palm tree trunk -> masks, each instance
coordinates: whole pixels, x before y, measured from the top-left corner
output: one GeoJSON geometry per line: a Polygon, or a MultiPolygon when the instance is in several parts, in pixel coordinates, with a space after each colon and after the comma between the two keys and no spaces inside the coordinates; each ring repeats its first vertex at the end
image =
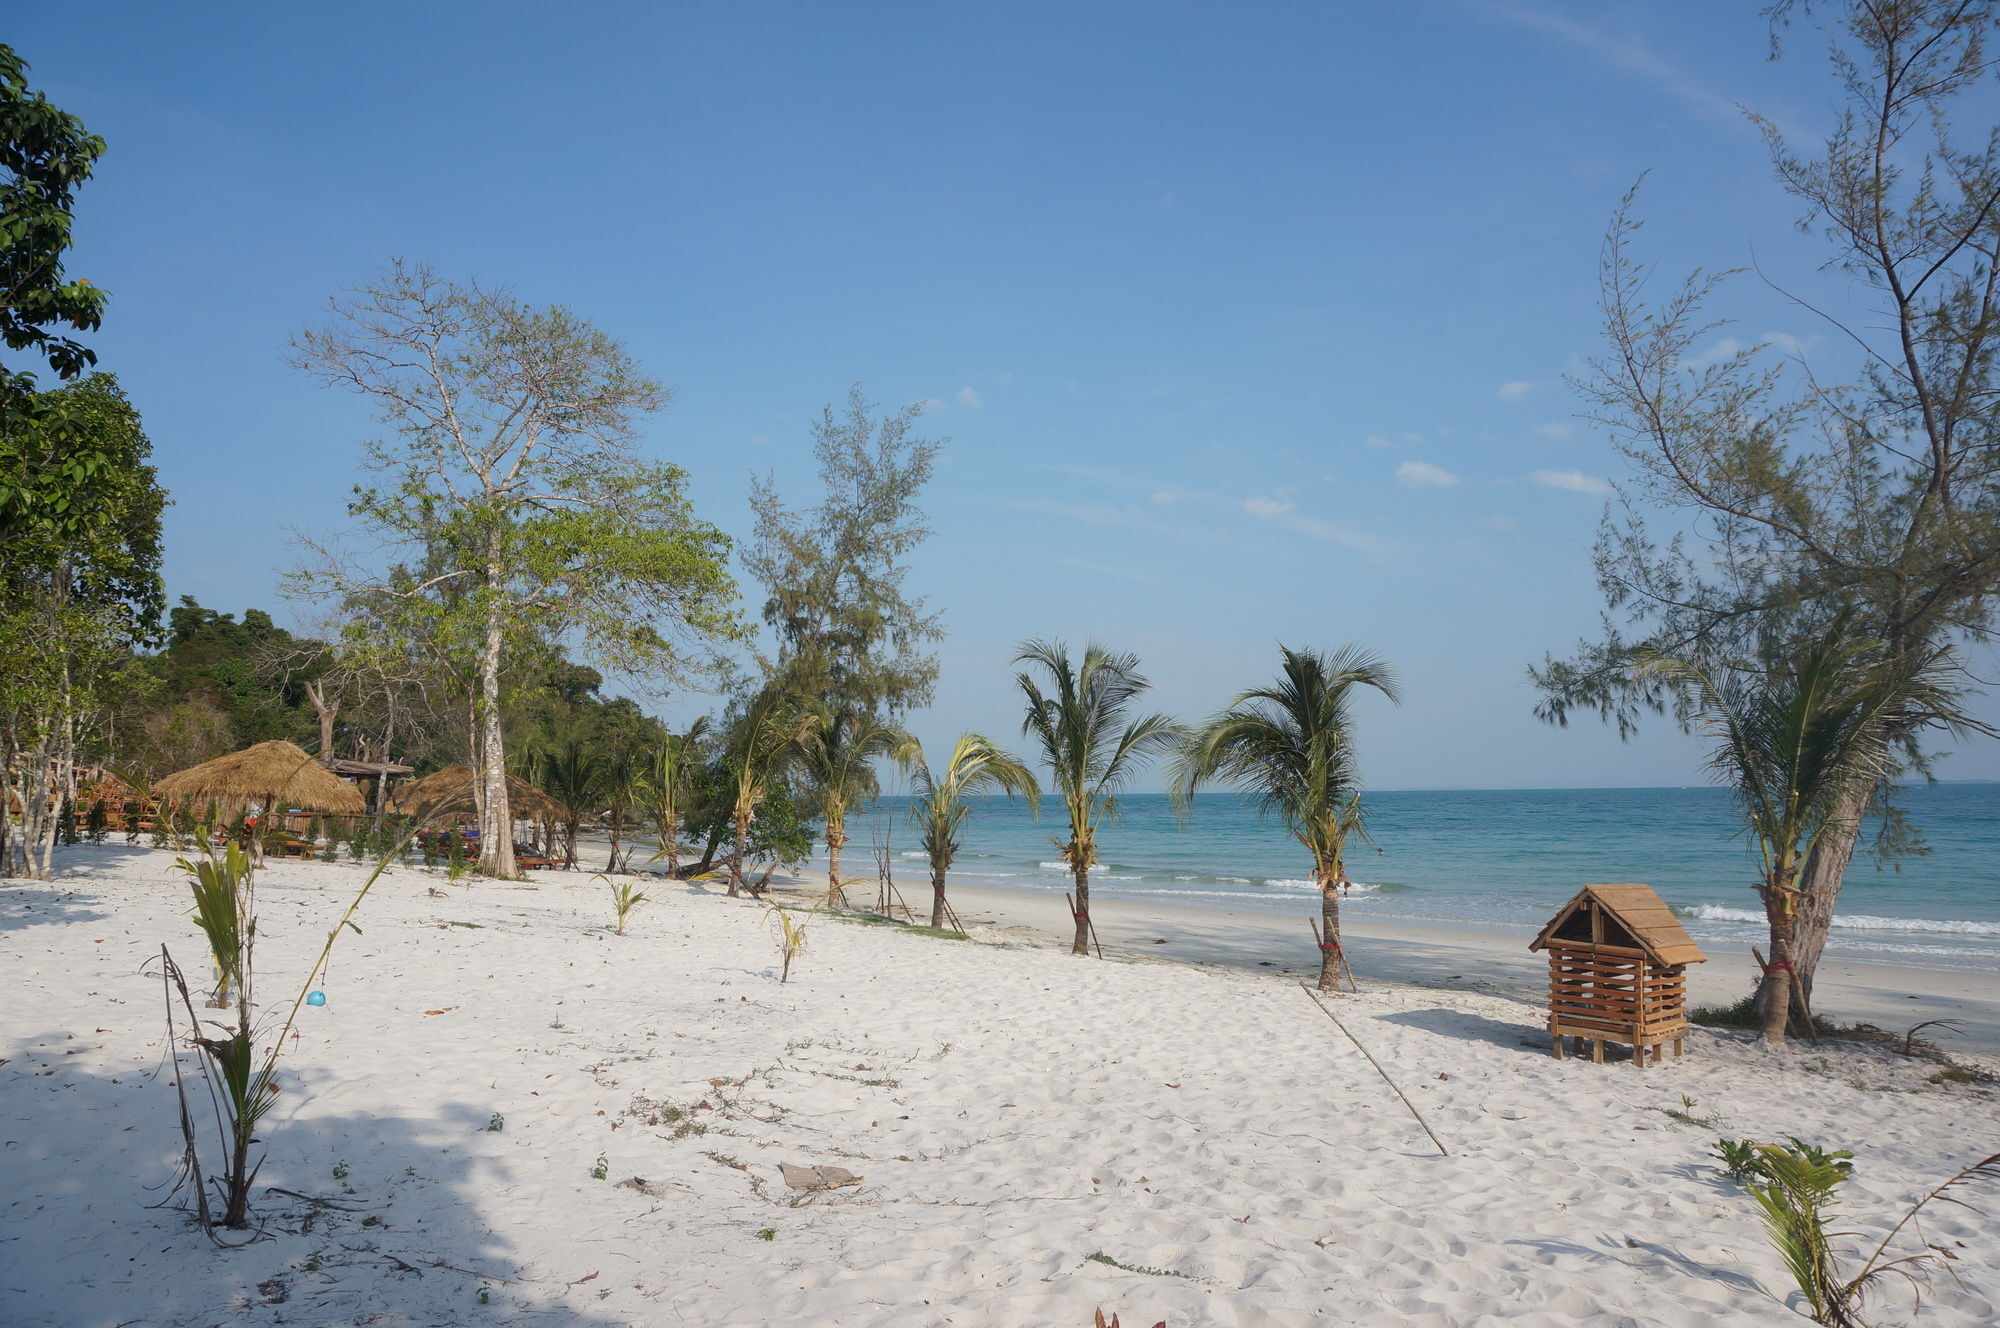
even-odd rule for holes
{"type": "Polygon", "coordinates": [[[615,810],[611,813],[610,838],[610,857],[606,872],[617,872],[619,868],[619,854],[623,814],[621,810],[615,810]]]}
{"type": "Polygon", "coordinates": [[[946,865],[942,862],[934,860],[932,866],[933,906],[930,925],[934,928],[942,928],[945,924],[946,882],[946,865]]]}
{"type": "Polygon", "coordinates": [[[828,854],[829,901],[844,900],[841,887],[840,868],[841,851],[847,841],[844,831],[844,817],[841,812],[829,807],[826,818],[825,837],[828,854]]]}
{"type": "Polygon", "coordinates": [[[1072,865],[1075,883],[1074,917],[1075,931],[1072,949],[1073,954],[1086,955],[1090,953],[1090,927],[1088,890],[1089,868],[1086,854],[1073,854],[1072,865]]]}
{"type": "Polygon", "coordinates": [[[1794,974],[1793,959],[1797,912],[1782,871],[1775,871],[1762,892],[1769,922],[1770,960],[1765,969],[1759,993],[1759,1004],[1763,1017],[1762,1033],[1766,1044],[1784,1043],[1792,1005],[1794,974]]]}
{"type": "Polygon", "coordinates": [[[735,838],[731,853],[728,897],[740,897],[743,878],[742,870],[751,817],[748,809],[739,807],[734,816],[735,838]]]}
{"type": "Polygon", "coordinates": [[[1345,960],[1341,940],[1339,902],[1339,869],[1315,868],[1321,892],[1321,966],[1317,986],[1320,991],[1337,991],[1345,960]]]}

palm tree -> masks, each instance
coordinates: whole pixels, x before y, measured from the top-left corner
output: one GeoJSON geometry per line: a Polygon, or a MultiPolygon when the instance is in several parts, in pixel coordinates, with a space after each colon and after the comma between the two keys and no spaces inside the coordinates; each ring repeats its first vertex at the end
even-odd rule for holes
{"type": "Polygon", "coordinates": [[[1051,790],[1062,799],[1068,819],[1069,839],[1053,841],[1075,878],[1073,954],[1088,954],[1090,937],[1088,889],[1089,870],[1095,862],[1099,827],[1117,815],[1116,794],[1146,760],[1175,746],[1182,733],[1172,720],[1158,713],[1131,719],[1135,701],[1151,685],[1138,671],[1136,655],[1110,652],[1097,643],[1089,644],[1079,665],[1063,643],[1034,639],[1023,643],[1013,662],[1034,665],[1046,676],[1049,692],[1028,672],[1015,675],[1027,705],[1021,732],[1035,739],[1051,772],[1051,790]]]}
{"type": "Polygon", "coordinates": [[[565,866],[573,870],[577,864],[577,841],[580,823],[598,802],[605,786],[607,768],[605,754],[591,741],[571,732],[554,741],[531,766],[532,781],[562,804],[565,810],[561,821],[565,866]]]}
{"type": "Polygon", "coordinates": [[[730,858],[729,897],[739,897],[742,885],[742,866],[757,808],[765,800],[771,788],[800,757],[805,743],[824,723],[824,713],[813,701],[768,687],[752,696],[732,735],[725,761],[732,801],[731,821],[735,832],[730,858]]]}
{"type": "Polygon", "coordinates": [[[1760,853],[1762,871],[1755,888],[1767,914],[1770,956],[1758,994],[1766,1042],[1782,1043],[1794,1006],[1807,1021],[1806,992],[1793,981],[1792,961],[1801,869],[1823,835],[1852,833],[1850,807],[1876,805],[1903,763],[1884,735],[1941,726],[1959,734],[1974,726],[1961,709],[1957,680],[1963,673],[1955,653],[1945,646],[1914,653],[1891,653],[1879,642],[1857,634],[1844,613],[1826,631],[1788,654],[1760,668],[1714,668],[1653,653],[1641,654],[1637,668],[1662,675],[1674,688],[1683,718],[1711,739],[1709,766],[1718,781],[1732,786],[1760,853]]]}
{"type": "Polygon", "coordinates": [[[961,734],[941,772],[933,772],[919,744],[912,739],[900,756],[913,781],[912,815],[920,827],[920,842],[929,859],[934,894],[931,927],[944,926],[947,873],[960,847],[958,832],[969,814],[968,797],[995,792],[1025,796],[1032,812],[1038,815],[1040,790],[1032,773],[1020,759],[998,748],[991,740],[977,733],[961,734]]]}
{"type": "Polygon", "coordinates": [[[666,859],[670,877],[679,874],[679,830],[693,802],[695,781],[703,768],[702,745],[710,726],[707,715],[697,718],[686,731],[678,735],[668,732],[654,749],[640,776],[639,796],[658,833],[661,847],[653,860],[666,859]]]}
{"type": "Polygon", "coordinates": [[[913,741],[899,728],[868,715],[848,714],[831,716],[803,739],[799,760],[819,795],[828,859],[829,903],[842,902],[841,852],[848,839],[844,831],[846,812],[856,803],[875,796],[879,790],[873,763],[878,756],[893,756],[913,741]]]}
{"type": "Polygon", "coordinates": [[[606,872],[618,872],[622,869],[620,849],[626,823],[640,794],[640,783],[644,770],[641,755],[633,749],[629,735],[620,734],[615,736],[613,745],[603,753],[599,799],[607,811],[610,845],[606,872]]]}
{"type": "Polygon", "coordinates": [[[1273,684],[1243,692],[1192,736],[1177,760],[1172,788],[1181,816],[1190,814],[1194,792],[1205,783],[1221,782],[1252,796],[1265,812],[1276,812],[1313,859],[1313,877],[1321,895],[1321,990],[1335,990],[1344,964],[1338,903],[1347,883],[1343,857],[1349,838],[1366,833],[1352,737],[1351,700],[1356,687],[1373,687],[1395,703],[1401,696],[1394,673],[1380,658],[1352,646],[1331,654],[1282,647],[1281,675],[1273,684]]]}

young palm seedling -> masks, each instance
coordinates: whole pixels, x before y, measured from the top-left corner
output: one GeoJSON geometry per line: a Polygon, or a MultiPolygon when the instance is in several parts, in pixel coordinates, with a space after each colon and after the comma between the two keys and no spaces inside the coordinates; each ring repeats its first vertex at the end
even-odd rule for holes
{"type": "Polygon", "coordinates": [[[616,923],[615,934],[624,936],[628,917],[639,905],[650,901],[650,897],[641,892],[637,884],[631,881],[612,881],[601,873],[595,879],[605,882],[610,888],[616,923]]]}

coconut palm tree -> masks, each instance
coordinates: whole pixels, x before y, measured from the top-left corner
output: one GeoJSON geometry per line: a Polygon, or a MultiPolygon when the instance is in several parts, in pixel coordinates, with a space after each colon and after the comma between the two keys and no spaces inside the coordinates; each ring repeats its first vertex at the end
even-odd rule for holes
{"type": "Polygon", "coordinates": [[[877,795],[879,788],[873,765],[877,757],[893,757],[914,741],[898,727],[864,714],[831,715],[802,740],[799,761],[818,794],[828,858],[829,903],[843,902],[840,868],[841,852],[848,839],[844,831],[846,812],[857,803],[877,795]]]}
{"type": "Polygon", "coordinates": [[[801,757],[804,745],[826,721],[824,711],[809,699],[768,687],[753,695],[732,732],[725,760],[731,798],[734,841],[731,850],[728,895],[740,896],[743,878],[742,866],[756,812],[773,787],[801,757]]]}
{"type": "Polygon", "coordinates": [[[1887,731],[1913,735],[1932,726],[1962,733],[1975,726],[1961,709],[1962,666],[1949,647],[1898,654],[1857,633],[1844,613],[1822,634],[1760,668],[1711,667],[1654,653],[1642,653],[1635,667],[1659,674],[1673,686],[1683,719],[1711,740],[1710,773],[1733,789],[1762,860],[1756,890],[1767,914],[1770,954],[1758,995],[1766,1042],[1782,1043],[1794,1008],[1809,1021],[1806,994],[1792,979],[1800,871],[1821,837],[1853,831],[1840,819],[1853,807],[1875,805],[1902,767],[1901,752],[1882,737],[1887,731]]]}
{"type": "Polygon", "coordinates": [[[1013,662],[1030,664],[1045,676],[1041,682],[1026,671],[1015,675],[1027,706],[1021,732],[1035,739],[1049,768],[1051,791],[1063,801],[1070,829],[1067,841],[1052,840],[1075,878],[1073,954],[1088,954],[1090,937],[1088,884],[1100,827],[1117,814],[1116,794],[1146,761],[1173,748],[1182,732],[1172,720],[1160,714],[1131,717],[1137,700],[1151,685],[1139,672],[1136,655],[1110,652],[1096,642],[1088,645],[1080,662],[1073,659],[1064,643],[1035,638],[1022,644],[1013,662]]]}
{"type": "Polygon", "coordinates": [[[693,803],[695,782],[704,767],[702,748],[710,726],[708,716],[701,716],[683,734],[666,733],[660,743],[654,747],[640,776],[638,795],[646,813],[653,821],[661,846],[651,861],[666,860],[669,876],[679,875],[679,830],[693,803]]]}
{"type": "Polygon", "coordinates": [[[595,743],[573,730],[557,738],[533,760],[529,772],[535,783],[561,803],[565,810],[560,818],[565,866],[573,870],[577,865],[577,843],[581,821],[599,805],[606,784],[607,758],[595,743]]]}
{"type": "Polygon", "coordinates": [[[1401,700],[1398,683],[1387,663],[1354,646],[1330,654],[1281,647],[1281,673],[1274,683],[1242,693],[1191,737],[1176,761],[1172,789],[1181,816],[1190,814],[1193,795],[1203,784],[1218,781],[1253,797],[1264,811],[1277,813],[1311,857],[1321,900],[1321,990],[1335,990],[1344,961],[1338,904],[1347,883],[1343,857],[1349,839],[1366,833],[1353,742],[1351,702],[1355,688],[1373,687],[1394,702],[1401,700]]]}
{"type": "Polygon", "coordinates": [[[1040,790],[1032,772],[1020,759],[996,746],[991,740],[977,733],[961,734],[942,770],[933,772],[920,745],[911,739],[900,757],[912,780],[912,816],[919,825],[921,843],[930,863],[934,897],[931,927],[944,926],[947,873],[960,847],[958,834],[971,809],[966,799],[979,794],[1005,792],[1011,800],[1016,794],[1026,797],[1032,813],[1039,815],[1040,790]]]}

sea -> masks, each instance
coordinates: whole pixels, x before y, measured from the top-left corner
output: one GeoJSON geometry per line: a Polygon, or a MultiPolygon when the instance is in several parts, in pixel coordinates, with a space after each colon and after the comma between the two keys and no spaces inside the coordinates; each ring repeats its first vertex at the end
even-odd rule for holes
{"type": "MultiPolygon", "coordinates": [[[[1764,941],[1764,917],[1753,890],[1758,864],[1728,790],[1702,786],[1683,788],[1380,791],[1367,795],[1370,840],[1350,848],[1349,873],[1356,883],[1343,908],[1351,918],[1533,933],[1583,884],[1639,881],[1655,887],[1698,941],[1738,949],[1764,941]]],[[[1872,825],[1844,883],[1828,955],[1944,969],[2000,970],[2000,783],[1942,783],[1902,789],[1898,800],[1925,840],[1926,853],[1883,863],[1867,851],[1872,825]]],[[[1142,899],[1191,906],[1307,913],[1317,907],[1309,860],[1280,822],[1233,793],[1198,796],[1191,818],[1179,820],[1165,794],[1127,794],[1118,820],[1101,830],[1093,900],[1142,899]]],[[[1060,811],[1045,803],[1038,821],[1020,804],[998,796],[975,799],[951,882],[1059,896],[1072,885],[1051,838],[1061,833],[1060,811]]],[[[850,822],[846,873],[872,876],[884,852],[900,887],[922,889],[928,874],[904,798],[887,797],[850,822]]]]}

